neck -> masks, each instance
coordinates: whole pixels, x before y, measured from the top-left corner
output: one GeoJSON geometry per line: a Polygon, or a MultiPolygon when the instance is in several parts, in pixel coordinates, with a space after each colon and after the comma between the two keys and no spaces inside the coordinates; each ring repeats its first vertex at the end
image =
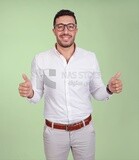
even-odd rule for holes
{"type": "Polygon", "coordinates": [[[75,44],[74,44],[69,47],[65,47],[65,48],[61,46],[58,44],[56,44],[56,47],[60,54],[62,54],[67,61],[67,63],[73,54],[75,50],[75,44]]]}

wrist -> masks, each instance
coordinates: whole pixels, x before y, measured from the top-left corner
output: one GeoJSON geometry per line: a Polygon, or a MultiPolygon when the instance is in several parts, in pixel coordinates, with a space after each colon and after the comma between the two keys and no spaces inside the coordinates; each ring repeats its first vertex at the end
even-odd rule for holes
{"type": "Polygon", "coordinates": [[[34,95],[34,90],[32,90],[30,94],[27,98],[31,99],[34,95]]]}
{"type": "Polygon", "coordinates": [[[109,85],[107,85],[106,88],[107,93],[111,95],[114,93],[111,91],[110,92],[109,85]]]}

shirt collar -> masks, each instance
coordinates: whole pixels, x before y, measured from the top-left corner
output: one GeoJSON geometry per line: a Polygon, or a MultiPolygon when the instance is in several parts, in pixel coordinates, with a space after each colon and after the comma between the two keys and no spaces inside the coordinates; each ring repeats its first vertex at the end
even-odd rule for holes
{"type": "MultiPolygon", "coordinates": [[[[54,49],[55,53],[59,55],[59,56],[63,56],[62,55],[57,49],[56,43],[57,44],[56,42],[54,49]]],[[[77,54],[77,53],[78,48],[75,43],[74,44],[74,52],[72,56],[75,56],[73,55],[77,54]]]]}

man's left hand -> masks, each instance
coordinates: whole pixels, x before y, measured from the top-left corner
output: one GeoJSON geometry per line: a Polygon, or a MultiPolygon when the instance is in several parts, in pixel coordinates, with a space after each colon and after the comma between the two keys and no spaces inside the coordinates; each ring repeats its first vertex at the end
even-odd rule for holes
{"type": "Polygon", "coordinates": [[[120,93],[122,90],[122,85],[123,87],[122,82],[120,79],[121,73],[119,72],[117,72],[110,80],[108,84],[108,89],[113,93],[120,93]]]}

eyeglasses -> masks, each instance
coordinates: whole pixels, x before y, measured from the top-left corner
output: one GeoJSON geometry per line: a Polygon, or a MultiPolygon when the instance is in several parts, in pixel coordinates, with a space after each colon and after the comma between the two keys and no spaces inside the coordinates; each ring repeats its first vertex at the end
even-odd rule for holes
{"type": "Polygon", "coordinates": [[[53,27],[58,31],[64,31],[64,30],[66,26],[69,31],[74,31],[75,30],[77,25],[72,23],[67,24],[59,23],[61,24],[57,24],[53,27]]]}

